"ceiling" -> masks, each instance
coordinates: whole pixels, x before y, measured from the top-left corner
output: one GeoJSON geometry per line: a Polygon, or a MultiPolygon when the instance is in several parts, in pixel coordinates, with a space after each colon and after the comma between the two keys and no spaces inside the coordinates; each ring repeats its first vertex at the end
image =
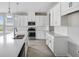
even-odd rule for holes
{"type": "MultiPolygon", "coordinates": [[[[34,12],[32,11],[37,12],[46,12],[47,11],[54,6],[57,2],[17,2],[19,3],[15,2],[11,2],[10,4],[11,12],[34,12]]],[[[8,12],[9,4],[8,2],[0,2],[0,12],[8,12]]]]}

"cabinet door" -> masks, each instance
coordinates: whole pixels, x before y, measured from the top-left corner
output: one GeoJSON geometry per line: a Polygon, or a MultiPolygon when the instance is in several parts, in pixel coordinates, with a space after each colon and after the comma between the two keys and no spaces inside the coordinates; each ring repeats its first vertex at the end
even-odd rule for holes
{"type": "Polygon", "coordinates": [[[54,9],[53,7],[50,11],[50,25],[53,26],[54,26],[54,9]]]}
{"type": "Polygon", "coordinates": [[[35,16],[36,24],[36,26],[39,26],[40,22],[39,24],[39,16],[35,16]]]}
{"type": "Polygon", "coordinates": [[[15,26],[27,26],[27,16],[15,15],[15,26]]]}
{"type": "Polygon", "coordinates": [[[69,2],[61,2],[61,13],[62,13],[69,9],[69,2]]]}
{"type": "Polygon", "coordinates": [[[50,11],[50,16],[51,16],[50,20],[51,26],[60,26],[61,24],[61,14],[60,7],[60,3],[57,4],[57,5],[53,7],[50,11]]]}
{"type": "Polygon", "coordinates": [[[79,2],[61,2],[61,15],[64,16],[62,15],[67,15],[68,14],[79,10],[79,6],[78,8],[79,4],[79,2]]]}
{"type": "Polygon", "coordinates": [[[43,31],[36,31],[36,39],[46,39],[45,36],[45,32],[43,31]]]}
{"type": "Polygon", "coordinates": [[[43,20],[42,23],[43,21],[43,26],[49,26],[49,16],[47,15],[48,16],[43,16],[43,20]]]}
{"type": "Polygon", "coordinates": [[[44,26],[44,16],[40,16],[39,19],[39,26],[44,26]]]}
{"type": "Polygon", "coordinates": [[[36,16],[36,26],[43,26],[43,16],[36,16]]]}
{"type": "Polygon", "coordinates": [[[60,8],[60,3],[58,4],[54,7],[54,26],[60,26],[61,24],[61,19],[60,8]]]}
{"type": "Polygon", "coordinates": [[[49,26],[49,20],[48,16],[38,16],[34,17],[36,18],[36,26],[49,26]]]}
{"type": "Polygon", "coordinates": [[[50,34],[49,35],[49,48],[50,48],[53,53],[54,51],[54,36],[50,34]]]}
{"type": "Polygon", "coordinates": [[[54,51],[54,36],[48,33],[46,33],[46,43],[51,50],[53,53],[54,51]]]}
{"type": "Polygon", "coordinates": [[[46,44],[49,45],[49,37],[47,32],[46,35],[46,44]]]}
{"type": "Polygon", "coordinates": [[[72,2],[72,6],[75,7],[79,7],[79,2],[72,2]]]}
{"type": "Polygon", "coordinates": [[[53,53],[54,51],[54,36],[52,34],[51,39],[51,49],[53,53]]]}
{"type": "Polygon", "coordinates": [[[63,56],[61,57],[66,56],[67,52],[68,47],[67,49],[68,45],[67,47],[67,38],[61,37],[55,37],[54,42],[54,52],[55,56],[63,56]]]}
{"type": "Polygon", "coordinates": [[[49,39],[48,37],[49,42],[48,46],[51,50],[52,48],[51,43],[52,45],[52,43],[50,35],[49,34],[49,39]]]}

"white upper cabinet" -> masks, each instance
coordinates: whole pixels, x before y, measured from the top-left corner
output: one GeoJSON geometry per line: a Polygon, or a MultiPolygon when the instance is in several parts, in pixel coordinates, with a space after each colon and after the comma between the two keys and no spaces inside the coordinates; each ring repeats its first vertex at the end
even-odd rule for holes
{"type": "Polygon", "coordinates": [[[49,25],[54,26],[60,26],[61,24],[61,12],[60,7],[60,3],[57,4],[57,5],[53,7],[50,11],[51,16],[50,21],[51,24],[49,25]]]}
{"type": "Polygon", "coordinates": [[[50,12],[50,26],[66,26],[68,25],[68,21],[67,20],[63,20],[62,17],[63,16],[69,14],[73,12],[79,11],[79,2],[62,2],[57,4],[50,10],[49,14],[50,12]],[[62,25],[62,24],[63,24],[64,25],[62,25]]]}
{"type": "Polygon", "coordinates": [[[50,11],[50,26],[54,26],[54,9],[53,7],[50,11]]]}
{"type": "Polygon", "coordinates": [[[15,15],[15,26],[27,26],[27,16],[17,15],[15,15]]]}
{"type": "Polygon", "coordinates": [[[48,14],[46,15],[37,15],[35,16],[36,20],[35,18],[36,22],[36,26],[44,26],[42,27],[47,26],[49,26],[49,18],[48,14]]]}
{"type": "Polygon", "coordinates": [[[43,22],[43,16],[36,16],[36,26],[44,26],[43,24],[44,20],[43,22]]]}
{"type": "Polygon", "coordinates": [[[54,19],[55,23],[54,21],[55,24],[53,25],[58,26],[62,25],[61,24],[61,19],[60,8],[60,3],[55,6],[54,15],[54,19]]]}
{"type": "Polygon", "coordinates": [[[72,3],[73,7],[79,7],[79,2],[74,2],[72,3]]]}
{"type": "Polygon", "coordinates": [[[49,26],[49,16],[47,15],[48,16],[44,16],[43,19],[44,21],[43,22],[44,24],[42,25],[47,26],[49,26]]]}
{"type": "Polygon", "coordinates": [[[69,2],[61,2],[61,13],[62,13],[69,9],[69,4],[68,6],[69,2]]]}
{"type": "Polygon", "coordinates": [[[46,31],[50,30],[49,29],[48,27],[49,25],[49,17],[47,13],[39,12],[35,12],[35,16],[36,24],[36,39],[46,39],[45,36],[46,31]]]}
{"type": "Polygon", "coordinates": [[[61,2],[61,15],[64,16],[62,15],[67,15],[68,14],[79,10],[79,2],[61,2]]]}
{"type": "Polygon", "coordinates": [[[35,21],[35,12],[28,12],[28,22],[31,21],[35,21]]]}

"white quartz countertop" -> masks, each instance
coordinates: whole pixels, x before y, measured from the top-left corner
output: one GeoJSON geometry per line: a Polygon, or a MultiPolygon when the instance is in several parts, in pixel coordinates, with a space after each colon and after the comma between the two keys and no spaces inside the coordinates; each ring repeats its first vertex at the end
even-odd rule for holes
{"type": "Polygon", "coordinates": [[[7,34],[4,39],[4,36],[0,36],[0,57],[17,57],[18,56],[23,45],[25,41],[26,37],[25,35],[23,39],[13,39],[14,37],[13,33],[9,34],[7,34]]]}
{"type": "Polygon", "coordinates": [[[47,32],[50,34],[56,37],[56,36],[59,37],[69,37],[61,34],[55,33],[52,31],[51,32],[47,32]]]}

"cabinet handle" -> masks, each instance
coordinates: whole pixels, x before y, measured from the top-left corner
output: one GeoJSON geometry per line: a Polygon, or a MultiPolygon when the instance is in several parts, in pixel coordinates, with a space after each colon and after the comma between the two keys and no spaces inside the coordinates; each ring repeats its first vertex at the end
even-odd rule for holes
{"type": "Polygon", "coordinates": [[[69,8],[72,7],[72,2],[69,3],[69,8]]]}

